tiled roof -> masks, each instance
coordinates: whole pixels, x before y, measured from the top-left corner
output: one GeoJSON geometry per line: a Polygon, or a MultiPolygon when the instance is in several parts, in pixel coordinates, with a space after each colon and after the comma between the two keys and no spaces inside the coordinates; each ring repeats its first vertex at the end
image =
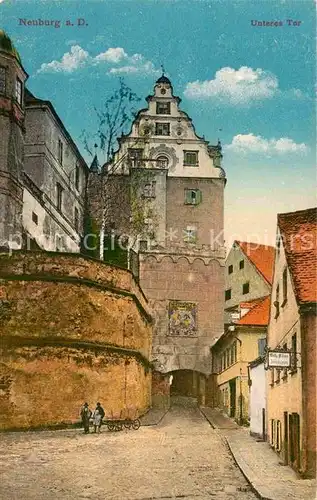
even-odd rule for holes
{"type": "Polygon", "coordinates": [[[317,290],[317,279],[316,281],[317,270],[317,208],[310,209],[282,214],[278,214],[278,225],[285,250],[287,263],[291,274],[294,286],[296,298],[299,303],[316,302],[317,290]]]}
{"type": "Polygon", "coordinates": [[[268,325],[269,320],[270,304],[270,296],[268,296],[263,298],[248,302],[242,303],[240,304],[240,308],[246,308],[244,309],[250,308],[249,312],[246,313],[241,319],[237,321],[236,325],[245,325],[264,326],[268,325]]]}
{"type": "Polygon", "coordinates": [[[240,305],[240,309],[250,309],[254,307],[260,303],[262,302],[264,297],[262,297],[260,298],[245,302],[242,302],[238,305],[240,305]]]}
{"type": "Polygon", "coordinates": [[[268,245],[264,245],[256,243],[245,242],[237,241],[236,239],[235,244],[239,245],[242,250],[249,259],[269,284],[272,285],[273,279],[273,270],[275,254],[275,248],[268,245]]]}

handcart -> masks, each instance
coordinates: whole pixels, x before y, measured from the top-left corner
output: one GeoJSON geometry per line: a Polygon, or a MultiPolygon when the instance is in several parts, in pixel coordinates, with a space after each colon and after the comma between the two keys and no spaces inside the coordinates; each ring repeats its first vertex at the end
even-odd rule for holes
{"type": "Polygon", "coordinates": [[[129,409],[127,410],[121,410],[120,414],[114,415],[112,411],[110,416],[104,420],[105,425],[106,424],[109,431],[120,431],[124,429],[129,429],[138,430],[141,424],[140,420],[138,417],[138,411],[129,409]]]}

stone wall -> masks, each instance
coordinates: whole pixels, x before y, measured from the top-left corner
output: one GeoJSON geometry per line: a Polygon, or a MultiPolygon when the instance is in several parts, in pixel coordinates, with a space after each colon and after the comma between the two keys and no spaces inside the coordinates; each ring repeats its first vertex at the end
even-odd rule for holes
{"type": "Polygon", "coordinates": [[[0,429],[33,427],[77,422],[81,404],[86,400],[92,405],[101,400],[107,414],[119,414],[124,411],[144,413],[151,404],[151,377],[149,360],[151,349],[151,314],[145,298],[129,272],[78,256],[71,255],[17,252],[10,256],[0,253],[0,325],[1,347],[0,382],[0,429]]]}
{"type": "Polygon", "coordinates": [[[170,391],[169,374],[163,374],[159,372],[154,371],[152,375],[152,406],[156,408],[169,408],[170,404],[170,391]]]}

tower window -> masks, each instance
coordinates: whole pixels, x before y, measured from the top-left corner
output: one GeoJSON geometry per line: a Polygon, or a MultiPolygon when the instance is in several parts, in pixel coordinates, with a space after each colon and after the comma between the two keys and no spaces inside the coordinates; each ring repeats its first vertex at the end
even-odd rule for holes
{"type": "Polygon", "coordinates": [[[184,166],[198,166],[198,151],[184,151],[184,166]]]}
{"type": "Polygon", "coordinates": [[[15,96],[17,101],[19,105],[22,105],[22,92],[23,86],[22,81],[18,78],[16,78],[16,83],[15,96]]]}
{"type": "Polygon", "coordinates": [[[241,260],[239,263],[239,268],[240,270],[244,269],[244,260],[241,260]]]}
{"type": "Polygon", "coordinates": [[[6,68],[0,66],[0,93],[5,94],[6,90],[6,68]]]}
{"type": "Polygon", "coordinates": [[[242,289],[242,293],[244,294],[248,294],[250,290],[250,286],[248,281],[247,283],[244,283],[242,289]]]}
{"type": "Polygon", "coordinates": [[[63,144],[61,140],[59,138],[58,143],[58,159],[61,165],[63,164],[63,144]]]}
{"type": "Polygon", "coordinates": [[[228,270],[228,274],[232,274],[233,272],[233,265],[229,265],[228,270]]]}
{"type": "Polygon", "coordinates": [[[157,102],[156,105],[156,113],[159,114],[170,114],[170,102],[157,102]]]}
{"type": "Polygon", "coordinates": [[[63,186],[62,188],[61,184],[57,183],[56,185],[57,195],[57,208],[60,212],[62,210],[62,206],[63,190],[63,186]]]}
{"type": "Polygon", "coordinates": [[[225,292],[225,300],[227,301],[231,299],[231,289],[227,289],[225,292]]]}
{"type": "Polygon", "coordinates": [[[170,135],[170,123],[161,123],[157,122],[155,125],[155,135],[168,136],[170,135]]]}
{"type": "Polygon", "coordinates": [[[198,205],[200,202],[201,204],[202,198],[201,191],[198,189],[185,189],[185,204],[192,205],[198,205]]]}

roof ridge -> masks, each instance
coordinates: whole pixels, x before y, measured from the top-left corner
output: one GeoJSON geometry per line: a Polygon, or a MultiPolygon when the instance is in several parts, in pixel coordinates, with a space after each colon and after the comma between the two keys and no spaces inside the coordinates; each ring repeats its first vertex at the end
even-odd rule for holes
{"type": "Polygon", "coordinates": [[[304,213],[306,213],[310,211],[316,211],[317,209],[317,207],[310,207],[310,208],[299,210],[293,212],[279,213],[277,215],[278,219],[281,215],[282,217],[285,216],[291,215],[293,216],[297,214],[304,213]]]}

